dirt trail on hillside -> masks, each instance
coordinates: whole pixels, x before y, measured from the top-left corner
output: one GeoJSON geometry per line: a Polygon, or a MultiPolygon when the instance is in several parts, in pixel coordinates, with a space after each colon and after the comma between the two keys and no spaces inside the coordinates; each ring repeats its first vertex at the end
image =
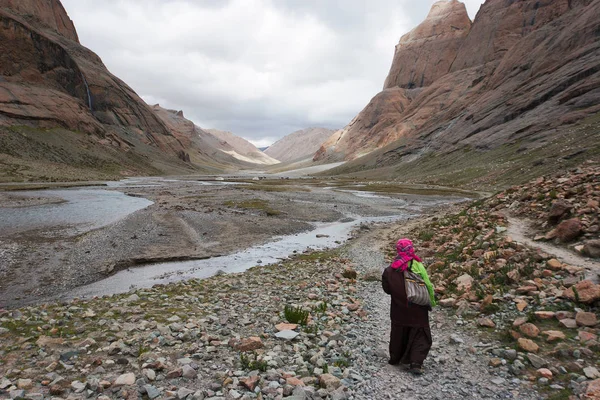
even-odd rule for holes
{"type": "MultiPolygon", "coordinates": [[[[526,382],[514,377],[501,376],[498,370],[489,370],[487,351],[495,345],[481,342],[476,327],[471,323],[463,320],[438,306],[431,314],[431,325],[434,344],[431,352],[425,363],[426,374],[421,377],[414,377],[401,367],[387,365],[388,353],[387,349],[390,329],[389,312],[389,297],[382,291],[380,282],[371,282],[361,288],[359,293],[369,317],[364,323],[355,328],[356,348],[362,350],[362,357],[357,361],[356,365],[364,376],[370,376],[362,387],[357,389],[356,399],[492,399],[505,398],[536,399],[540,396],[532,390],[526,382]],[[363,355],[372,351],[373,356],[363,355]]],[[[347,248],[345,256],[351,259],[358,271],[363,272],[381,270],[387,266],[386,254],[390,245],[396,240],[410,231],[418,224],[424,223],[422,219],[374,230],[358,238],[347,248]]]]}
{"type": "Polygon", "coordinates": [[[530,222],[526,220],[513,217],[508,217],[508,229],[506,233],[514,240],[530,247],[540,249],[556,258],[562,262],[570,265],[582,267],[586,269],[586,278],[598,283],[600,280],[600,262],[594,261],[576,254],[569,250],[552,244],[547,242],[541,242],[535,241],[527,236],[532,231],[530,222]]]}

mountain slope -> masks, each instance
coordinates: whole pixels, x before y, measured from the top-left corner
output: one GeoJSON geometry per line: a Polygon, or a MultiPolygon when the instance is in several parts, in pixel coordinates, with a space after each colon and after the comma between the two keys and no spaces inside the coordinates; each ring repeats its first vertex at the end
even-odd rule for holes
{"type": "Polygon", "coordinates": [[[214,135],[215,130],[205,130],[199,127],[189,120],[185,118],[183,111],[179,111],[166,109],[157,104],[151,107],[153,110],[171,131],[179,138],[183,145],[187,148],[198,149],[190,154],[192,162],[204,165],[210,165],[214,167],[225,169],[255,168],[257,164],[264,164],[265,158],[262,153],[256,154],[257,150],[254,146],[243,139],[228,133],[226,136],[230,141],[228,142],[214,135]],[[230,143],[233,142],[238,144],[238,148],[234,148],[230,143]]]}
{"type": "MultiPolygon", "coordinates": [[[[437,2],[426,21],[401,40],[383,92],[377,95],[352,123],[329,140],[313,158],[320,162],[347,160],[357,160],[342,169],[347,172],[397,165],[398,169],[411,163],[428,161],[433,157],[445,157],[449,160],[458,152],[469,153],[472,160],[487,160],[485,153],[494,152],[516,157],[512,162],[525,164],[544,161],[528,159],[525,155],[561,139],[575,123],[600,112],[600,44],[597,27],[600,22],[600,0],[584,0],[522,1],[486,0],[468,32],[466,22],[459,36],[455,31],[454,19],[464,20],[466,13],[458,19],[457,12],[465,7],[456,0],[437,2]],[[430,54],[440,53],[440,70],[433,70],[428,66],[435,61],[430,54]],[[411,42],[428,44],[411,48],[411,42]],[[383,147],[363,159],[359,158],[383,147]],[[429,62],[421,64],[423,58],[429,62]]],[[[594,146],[598,142],[598,136],[588,136],[594,146]]]]}
{"type": "Polygon", "coordinates": [[[308,128],[303,130],[297,131],[288,135],[276,142],[264,151],[268,155],[282,162],[291,162],[311,157],[320,147],[336,131],[324,128],[308,128]]]}
{"type": "Polygon", "coordinates": [[[246,140],[229,132],[213,129],[207,129],[205,130],[221,141],[223,145],[231,146],[231,150],[227,150],[226,152],[239,160],[256,164],[267,165],[271,165],[278,164],[280,161],[269,156],[258,149],[252,144],[246,140]]]}
{"type": "Polygon", "coordinates": [[[194,146],[189,138],[173,132],[129,86],[110,73],[97,55],[80,44],[76,30],[59,0],[0,0],[0,103],[0,179],[16,180],[29,179],[82,179],[116,177],[121,175],[187,173],[200,170],[215,171],[212,166],[192,164],[190,160],[204,161],[203,150],[194,146]],[[50,176],[43,174],[43,163],[50,164],[55,172],[50,176]],[[86,163],[90,147],[94,149],[94,163],[86,163]],[[80,176],[72,173],[72,169],[86,169],[80,176]],[[70,172],[59,172],[61,166],[70,172]]]}

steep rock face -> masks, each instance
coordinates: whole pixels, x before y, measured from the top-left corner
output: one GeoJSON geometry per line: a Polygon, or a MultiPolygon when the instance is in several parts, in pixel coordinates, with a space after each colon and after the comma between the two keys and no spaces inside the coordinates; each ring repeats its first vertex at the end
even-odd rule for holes
{"type": "Polygon", "coordinates": [[[64,8],[59,0],[0,0],[0,8],[4,8],[17,14],[22,16],[31,22],[49,29],[63,36],[68,39],[79,42],[78,36],[74,25],[72,21],[68,16],[64,8]]]}
{"type": "Polygon", "coordinates": [[[372,120],[382,128],[373,131],[371,124],[357,128],[355,121],[345,128],[346,135],[334,146],[331,142],[315,155],[315,161],[353,160],[378,147],[378,143],[390,143],[386,148],[369,156],[371,166],[380,166],[414,161],[428,154],[449,154],[459,149],[492,150],[508,144],[521,143],[521,151],[540,147],[552,141],[560,128],[600,111],[600,42],[598,38],[598,26],[600,22],[600,0],[566,2],[562,0],[532,1],[488,0],[478,14],[467,38],[464,38],[450,72],[438,78],[429,85],[413,92],[411,96],[405,96],[402,109],[394,113],[390,104],[382,100],[377,107],[368,107],[359,114],[359,119],[372,120]],[[363,142],[360,148],[355,147],[354,142],[363,142]]]}
{"type": "Polygon", "coordinates": [[[460,47],[471,28],[471,22],[464,4],[456,0],[435,2],[425,21],[409,33],[403,36],[396,47],[394,59],[388,76],[384,85],[385,89],[400,87],[409,89],[427,86],[442,76],[448,73],[460,47]]]}
{"type": "Polygon", "coordinates": [[[232,150],[225,151],[229,154],[243,161],[259,164],[268,165],[273,165],[281,162],[271,157],[259,150],[252,144],[245,139],[228,132],[215,129],[207,129],[206,131],[219,139],[223,145],[231,146],[232,150]]]}
{"type": "Polygon", "coordinates": [[[126,150],[131,149],[127,135],[133,134],[144,143],[158,148],[167,153],[177,156],[186,161],[185,148],[164,124],[130,87],[109,72],[96,54],[79,44],[75,29],[59,0],[0,0],[0,68],[3,72],[0,82],[0,125],[28,125],[45,128],[58,127],[95,134],[101,137],[111,136],[110,143],[126,150]]]}
{"type": "Polygon", "coordinates": [[[279,140],[264,151],[269,156],[282,162],[292,162],[312,157],[325,141],[330,138],[336,131],[324,128],[308,128],[290,134],[279,140]]]}
{"type": "Polygon", "coordinates": [[[322,144],[314,157],[314,161],[338,161],[347,157],[354,157],[362,155],[386,145],[399,138],[409,128],[401,123],[401,117],[406,108],[410,103],[409,96],[419,90],[409,90],[396,87],[397,88],[386,89],[374,97],[371,101],[348,126],[338,131],[322,144]],[[381,132],[388,133],[382,136],[381,132]]]}

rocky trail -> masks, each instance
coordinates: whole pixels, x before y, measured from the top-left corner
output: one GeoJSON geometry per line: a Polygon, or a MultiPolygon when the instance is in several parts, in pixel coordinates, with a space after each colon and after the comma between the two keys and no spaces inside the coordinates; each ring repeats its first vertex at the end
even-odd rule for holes
{"type": "Polygon", "coordinates": [[[543,242],[532,240],[529,236],[532,230],[531,225],[531,221],[514,217],[508,217],[508,225],[506,233],[510,237],[517,242],[521,243],[529,247],[539,249],[566,264],[579,266],[586,269],[586,278],[596,283],[600,283],[600,262],[579,255],[563,247],[560,247],[547,242],[543,242]]]}
{"type": "MultiPolygon", "coordinates": [[[[540,397],[527,383],[515,377],[502,374],[488,366],[490,350],[503,351],[491,342],[482,342],[475,332],[475,325],[439,307],[431,314],[431,323],[434,345],[425,365],[426,373],[423,377],[416,377],[410,374],[402,366],[391,366],[387,364],[387,349],[390,329],[389,314],[389,297],[382,290],[379,281],[364,285],[359,292],[369,318],[357,328],[357,348],[373,350],[379,356],[379,360],[365,360],[361,366],[364,374],[372,373],[372,377],[356,393],[356,399],[495,399],[504,398],[535,399],[540,397]]],[[[390,245],[398,238],[410,232],[419,222],[409,222],[404,224],[370,232],[366,235],[360,237],[347,248],[344,255],[349,258],[361,274],[375,276],[389,262],[385,256],[390,245]]]]}

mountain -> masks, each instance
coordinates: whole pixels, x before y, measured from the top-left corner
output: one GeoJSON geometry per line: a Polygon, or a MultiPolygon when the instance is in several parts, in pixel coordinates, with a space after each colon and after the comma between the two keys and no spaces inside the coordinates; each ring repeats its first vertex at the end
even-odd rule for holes
{"type": "Polygon", "coordinates": [[[409,172],[436,183],[471,183],[476,178],[491,181],[510,173],[514,179],[525,179],[539,169],[558,169],[599,155],[597,121],[600,110],[600,42],[597,37],[600,20],[600,0],[563,0],[533,1],[486,0],[471,25],[464,4],[455,0],[435,2],[425,21],[400,40],[384,88],[350,124],[330,138],[313,157],[316,162],[352,161],[334,172],[354,173],[384,167],[389,176],[399,176],[398,171],[409,172]],[[547,157],[564,157],[562,162],[550,163],[547,157]]]}
{"type": "Polygon", "coordinates": [[[203,165],[208,165],[228,169],[251,168],[260,165],[270,164],[279,162],[269,158],[244,139],[238,137],[230,133],[213,130],[206,130],[199,127],[185,117],[183,111],[172,110],[166,109],[157,104],[151,107],[156,114],[182,143],[187,148],[198,149],[192,156],[191,161],[203,165]],[[193,157],[195,153],[197,158],[193,157]]]}
{"type": "Polygon", "coordinates": [[[206,131],[216,137],[225,145],[231,146],[231,150],[226,151],[232,156],[242,161],[265,165],[272,165],[280,163],[280,161],[264,153],[258,149],[252,144],[245,139],[235,135],[230,132],[222,131],[215,129],[207,129],[206,131]]]}
{"type": "Polygon", "coordinates": [[[199,170],[213,171],[212,167],[194,164],[190,161],[204,158],[202,148],[187,147],[191,142],[189,138],[171,130],[133,90],[109,71],[97,55],[80,44],[75,27],[59,0],[0,0],[0,148],[0,180],[47,179],[88,179],[116,177],[121,175],[187,173],[199,170]]]}
{"type": "Polygon", "coordinates": [[[282,162],[291,162],[312,157],[321,146],[335,131],[324,128],[308,128],[303,130],[297,131],[286,136],[275,143],[265,150],[266,154],[282,162]]]}

